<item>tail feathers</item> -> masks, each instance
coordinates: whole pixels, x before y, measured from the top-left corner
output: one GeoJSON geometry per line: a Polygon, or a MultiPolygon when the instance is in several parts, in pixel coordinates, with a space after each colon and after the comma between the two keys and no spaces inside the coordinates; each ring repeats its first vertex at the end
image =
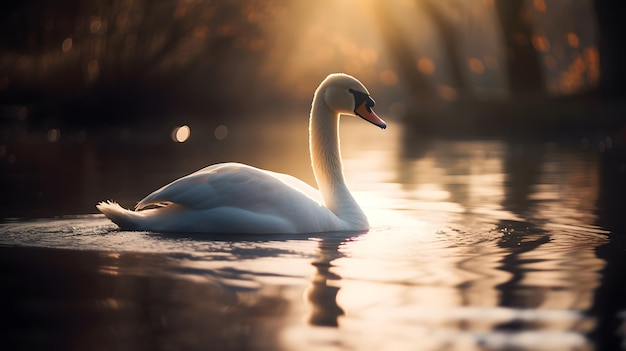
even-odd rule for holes
{"type": "Polygon", "coordinates": [[[139,229],[139,217],[137,212],[125,209],[115,202],[109,201],[103,201],[96,205],[97,209],[113,222],[118,225],[121,229],[128,230],[135,230],[139,229]]]}

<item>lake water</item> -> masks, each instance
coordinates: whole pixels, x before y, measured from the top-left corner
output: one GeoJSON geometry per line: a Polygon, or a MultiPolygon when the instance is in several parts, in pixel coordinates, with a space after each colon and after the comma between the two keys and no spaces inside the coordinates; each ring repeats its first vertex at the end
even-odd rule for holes
{"type": "Polygon", "coordinates": [[[364,233],[246,236],[170,234],[120,231],[92,207],[100,200],[114,199],[129,207],[149,192],[178,177],[215,162],[236,161],[295,175],[311,183],[305,123],[272,126],[191,126],[191,138],[185,144],[161,143],[159,133],[144,134],[138,142],[133,130],[109,131],[120,143],[92,142],[84,134],[62,135],[67,144],[49,142],[33,135],[5,147],[1,160],[4,182],[0,242],[3,318],[0,341],[9,349],[120,350],[601,350],[626,349],[626,251],[623,203],[626,174],[623,142],[614,136],[594,135],[568,142],[425,139],[403,133],[401,124],[393,123],[384,132],[361,121],[347,120],[342,124],[342,147],[347,181],[369,218],[373,229],[364,233]]]}

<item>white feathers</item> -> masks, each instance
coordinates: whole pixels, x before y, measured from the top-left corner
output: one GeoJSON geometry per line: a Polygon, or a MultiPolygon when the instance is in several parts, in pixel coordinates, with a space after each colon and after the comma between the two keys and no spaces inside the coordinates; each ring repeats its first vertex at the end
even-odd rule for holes
{"type": "Polygon", "coordinates": [[[300,180],[288,175],[263,170],[239,163],[226,163],[213,165],[176,180],[148,195],[137,204],[135,212],[125,209],[113,202],[101,202],[96,207],[106,216],[123,229],[136,230],[219,233],[306,233],[368,229],[367,219],[345,185],[339,148],[338,131],[339,112],[354,110],[354,103],[349,98],[348,88],[366,92],[365,86],[352,77],[340,73],[327,77],[316,91],[310,121],[310,148],[315,175],[322,193],[300,180]],[[330,98],[333,102],[331,109],[327,102],[330,98]],[[336,95],[330,97],[326,90],[336,95]]]}

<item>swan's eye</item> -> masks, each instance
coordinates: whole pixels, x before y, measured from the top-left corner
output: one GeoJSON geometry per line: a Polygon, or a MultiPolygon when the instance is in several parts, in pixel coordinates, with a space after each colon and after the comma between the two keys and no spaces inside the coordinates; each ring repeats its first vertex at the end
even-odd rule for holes
{"type": "Polygon", "coordinates": [[[375,106],[375,102],[368,94],[351,89],[349,89],[349,92],[354,95],[355,105],[355,110],[359,107],[364,103],[367,110],[367,111],[371,113],[371,108],[375,106]]]}

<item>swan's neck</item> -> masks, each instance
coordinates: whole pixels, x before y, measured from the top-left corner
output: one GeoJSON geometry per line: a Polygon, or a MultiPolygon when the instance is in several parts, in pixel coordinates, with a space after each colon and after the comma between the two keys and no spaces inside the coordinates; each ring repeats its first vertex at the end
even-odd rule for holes
{"type": "Polygon", "coordinates": [[[368,227],[366,216],[352,196],[345,182],[344,178],[339,139],[339,114],[330,110],[322,99],[314,99],[310,117],[309,132],[309,144],[313,171],[320,191],[326,206],[341,219],[354,228],[363,229],[368,227]]]}

